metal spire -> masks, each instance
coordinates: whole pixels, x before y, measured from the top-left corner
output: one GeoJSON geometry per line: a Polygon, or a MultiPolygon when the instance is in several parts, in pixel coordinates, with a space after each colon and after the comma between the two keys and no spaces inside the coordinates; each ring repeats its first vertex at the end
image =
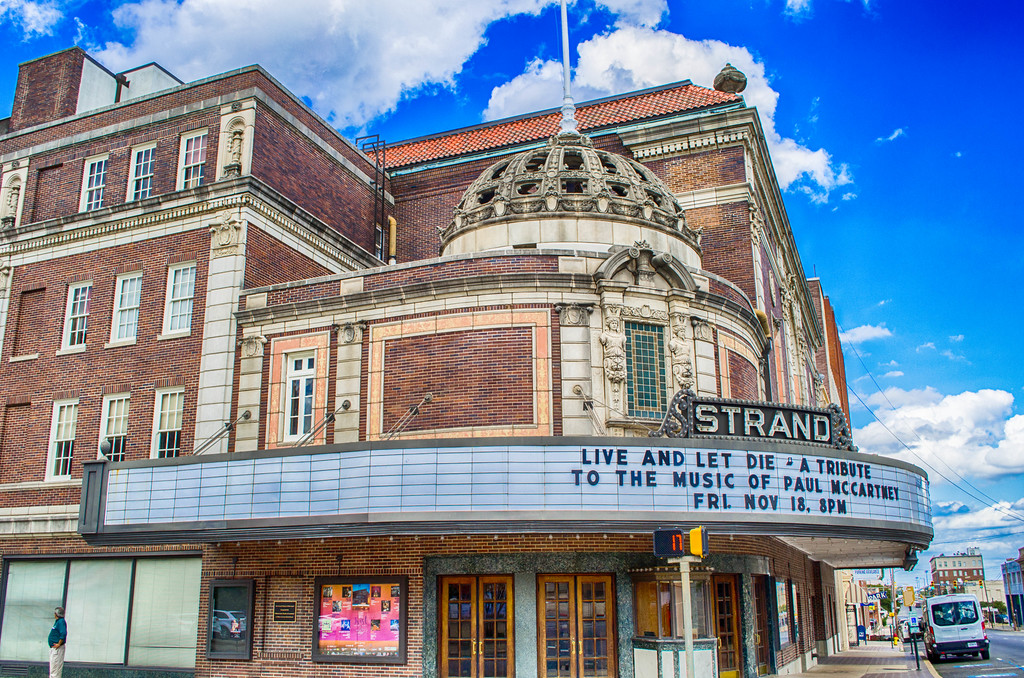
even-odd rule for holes
{"type": "Polygon", "coordinates": [[[574,116],[575,108],[571,93],[571,81],[569,59],[569,43],[567,21],[567,11],[566,0],[561,0],[562,57],[563,65],[563,103],[561,107],[562,118],[560,124],[561,133],[578,133],[577,122],[574,116]]]}

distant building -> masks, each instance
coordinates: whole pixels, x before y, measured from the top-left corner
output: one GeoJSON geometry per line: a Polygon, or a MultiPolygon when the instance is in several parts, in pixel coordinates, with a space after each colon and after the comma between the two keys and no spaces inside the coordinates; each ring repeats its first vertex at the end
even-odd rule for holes
{"type": "Polygon", "coordinates": [[[979,548],[971,547],[963,551],[947,556],[943,553],[930,559],[931,583],[938,590],[946,592],[961,591],[967,582],[979,582],[984,580],[984,569],[983,558],[979,548]]]}
{"type": "MultiPolygon", "coordinates": [[[[1019,559],[1008,558],[1001,566],[1002,576],[1008,615],[1015,626],[1019,628],[1024,626],[1024,578],[1022,578],[1022,562],[1023,558],[1019,559]]],[[[1024,548],[1020,548],[1020,555],[1024,557],[1024,548]]]]}

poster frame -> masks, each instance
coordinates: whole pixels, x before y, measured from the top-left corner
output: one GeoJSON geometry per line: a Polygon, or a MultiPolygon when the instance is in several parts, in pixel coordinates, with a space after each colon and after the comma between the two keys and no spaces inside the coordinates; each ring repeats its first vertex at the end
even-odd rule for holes
{"type": "Polygon", "coordinates": [[[237,659],[252,660],[252,654],[254,623],[255,581],[251,578],[238,578],[234,579],[215,579],[210,581],[209,588],[207,623],[207,632],[206,655],[207,659],[237,659]],[[213,604],[216,599],[216,590],[220,588],[243,588],[247,590],[247,602],[245,612],[248,616],[244,647],[237,651],[217,651],[213,650],[214,612],[213,604]]]}
{"type": "Polygon", "coordinates": [[[311,619],[311,659],[316,662],[364,664],[405,664],[407,653],[408,603],[409,592],[408,576],[340,576],[318,577],[314,578],[313,601],[311,619]],[[349,656],[321,653],[319,647],[319,634],[320,602],[324,586],[353,586],[363,584],[396,584],[400,586],[399,601],[399,643],[397,653],[393,656],[376,657],[372,656],[349,656]]]}

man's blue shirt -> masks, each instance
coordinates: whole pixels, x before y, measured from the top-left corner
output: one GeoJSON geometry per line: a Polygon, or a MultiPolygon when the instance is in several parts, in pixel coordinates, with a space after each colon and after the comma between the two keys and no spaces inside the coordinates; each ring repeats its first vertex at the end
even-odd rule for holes
{"type": "Polygon", "coordinates": [[[48,635],[48,643],[49,647],[53,647],[58,641],[62,641],[66,642],[67,632],[67,627],[65,619],[61,618],[57,618],[54,623],[48,635]]]}

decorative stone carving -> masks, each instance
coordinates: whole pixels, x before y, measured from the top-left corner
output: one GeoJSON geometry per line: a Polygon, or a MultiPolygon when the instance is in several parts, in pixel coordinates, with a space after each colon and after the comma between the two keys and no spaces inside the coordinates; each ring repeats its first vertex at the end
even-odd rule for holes
{"type": "Polygon", "coordinates": [[[15,223],[16,219],[21,189],[20,183],[15,180],[7,186],[2,207],[2,217],[0,217],[0,226],[5,229],[13,227],[15,223]]]}
{"type": "Polygon", "coordinates": [[[262,336],[249,336],[244,338],[240,341],[242,358],[258,357],[262,356],[264,352],[264,346],[267,342],[266,338],[262,336]]]}
{"type": "Polygon", "coordinates": [[[242,163],[242,150],[244,138],[244,122],[237,118],[229,127],[230,131],[228,155],[228,162],[224,167],[224,177],[236,177],[241,175],[242,163]]]}
{"type": "Polygon", "coordinates": [[[817,401],[817,405],[824,407],[828,405],[830,400],[826,383],[825,375],[819,372],[814,372],[814,378],[817,401]]]}
{"type": "Polygon", "coordinates": [[[229,209],[225,209],[217,215],[215,223],[210,224],[212,255],[216,257],[238,254],[242,226],[244,222],[240,219],[238,214],[229,209]]]}
{"type": "Polygon", "coordinates": [[[656,271],[652,263],[652,258],[655,254],[650,245],[646,241],[634,242],[634,246],[629,248],[628,252],[633,261],[626,266],[634,274],[634,280],[636,285],[646,287],[654,287],[654,283],[656,271]]]}
{"type": "Polygon", "coordinates": [[[714,79],[713,84],[715,90],[727,93],[737,94],[741,92],[745,89],[748,80],[744,74],[729,63],[728,62],[714,79]]]}
{"type": "Polygon", "coordinates": [[[6,292],[9,286],[13,270],[11,266],[7,263],[2,263],[0,266],[0,295],[6,292]]]}
{"type": "Polygon", "coordinates": [[[621,412],[622,396],[622,385],[627,376],[626,365],[625,345],[626,339],[620,315],[621,309],[615,306],[606,306],[604,310],[605,318],[605,328],[600,337],[600,341],[604,349],[604,359],[603,364],[606,378],[611,382],[611,394],[612,408],[621,412]]]}
{"type": "Polygon", "coordinates": [[[681,314],[672,314],[671,336],[669,347],[672,358],[672,371],[677,390],[691,389],[694,384],[693,363],[691,352],[691,343],[686,335],[686,328],[685,317],[681,314]]]}
{"type": "Polygon", "coordinates": [[[589,317],[593,310],[593,304],[560,303],[555,305],[556,309],[559,314],[559,321],[562,326],[589,326],[589,317]]]}
{"type": "Polygon", "coordinates": [[[231,104],[231,111],[233,112],[237,112],[242,110],[242,103],[237,101],[231,104]]]}
{"type": "Polygon", "coordinates": [[[349,322],[339,326],[337,331],[339,343],[345,344],[360,343],[367,323],[361,322],[349,322]]]}
{"type": "Polygon", "coordinates": [[[648,305],[638,307],[630,307],[624,306],[620,308],[621,315],[625,317],[638,318],[645,320],[654,320],[667,322],[669,318],[667,311],[653,309],[648,305]]]}
{"type": "Polygon", "coordinates": [[[694,339],[705,341],[713,341],[713,334],[711,325],[706,321],[700,318],[695,317],[691,317],[691,324],[693,328],[694,335],[694,339]]]}

